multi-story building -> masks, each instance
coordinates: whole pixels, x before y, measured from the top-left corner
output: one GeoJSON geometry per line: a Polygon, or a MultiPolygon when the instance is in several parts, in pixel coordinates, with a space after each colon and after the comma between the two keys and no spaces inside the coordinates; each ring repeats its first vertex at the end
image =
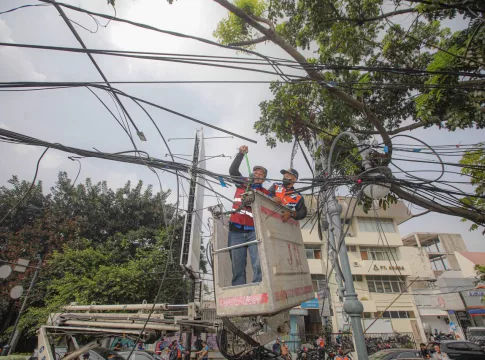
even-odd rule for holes
{"type": "MultiPolygon", "coordinates": [[[[346,232],[345,242],[351,266],[355,288],[360,300],[364,304],[363,323],[368,333],[391,333],[395,331],[413,334],[416,341],[422,341],[425,335],[413,297],[406,289],[411,282],[426,282],[434,277],[431,269],[422,269],[422,258],[427,256],[419,249],[405,248],[399,233],[398,225],[412,216],[401,201],[387,209],[372,210],[366,214],[361,206],[357,206],[354,211],[355,200],[341,197],[338,202],[343,206],[342,225],[346,232]]],[[[313,221],[316,205],[316,200],[307,196],[306,201],[309,212],[307,220],[301,220],[302,232],[311,273],[314,280],[315,292],[324,285],[324,281],[328,282],[329,290],[328,298],[329,312],[324,308],[324,314],[332,318],[332,325],[335,332],[348,328],[350,323],[343,311],[343,304],[338,294],[338,276],[328,257],[326,233],[324,230],[323,241],[319,239],[318,230],[313,221]]],[[[305,316],[305,331],[317,332],[321,326],[322,321],[317,300],[301,306],[307,309],[309,315],[305,316]]]]}
{"type": "Polygon", "coordinates": [[[450,332],[450,323],[454,325],[455,333],[462,337],[466,334],[466,329],[471,326],[484,326],[485,307],[480,298],[485,294],[481,288],[475,289],[477,282],[475,264],[485,264],[485,253],[468,252],[461,234],[426,233],[414,233],[404,237],[402,242],[405,246],[424,250],[427,255],[427,259],[433,271],[435,282],[426,288],[416,285],[412,287],[417,307],[423,322],[425,332],[429,336],[435,329],[446,333],[450,332]]]}
{"type": "Polygon", "coordinates": [[[460,265],[454,252],[468,252],[467,248],[461,235],[460,234],[438,233],[420,233],[413,233],[403,237],[402,241],[405,246],[423,248],[428,253],[428,257],[436,277],[442,274],[444,271],[453,270],[460,271],[460,265]]]}

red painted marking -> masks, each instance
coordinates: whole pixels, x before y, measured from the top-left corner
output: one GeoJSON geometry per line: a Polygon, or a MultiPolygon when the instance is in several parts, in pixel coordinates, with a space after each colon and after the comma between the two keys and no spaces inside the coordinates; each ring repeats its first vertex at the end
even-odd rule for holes
{"type": "Polygon", "coordinates": [[[268,302],[268,293],[261,293],[263,294],[258,294],[246,296],[239,296],[224,298],[219,298],[219,306],[222,307],[246,306],[252,305],[263,304],[268,302]]]}
{"type": "Polygon", "coordinates": [[[291,289],[279,291],[280,292],[275,292],[274,295],[275,301],[277,301],[284,300],[289,298],[298,296],[313,292],[313,287],[312,285],[308,285],[308,286],[291,289]]]}
{"type": "Polygon", "coordinates": [[[287,259],[290,266],[291,265],[292,265],[293,262],[291,250],[291,244],[287,244],[288,248],[289,258],[287,259]]]}
{"type": "Polygon", "coordinates": [[[294,243],[293,247],[295,255],[296,263],[297,266],[301,265],[301,262],[299,250],[295,244],[294,243]]]}
{"type": "MultiPolygon", "coordinates": [[[[261,206],[261,211],[262,213],[270,216],[281,221],[282,221],[282,217],[279,213],[269,209],[263,206],[261,206]]],[[[291,218],[289,218],[287,222],[288,223],[294,225],[299,226],[299,223],[295,220],[291,218]]]]}

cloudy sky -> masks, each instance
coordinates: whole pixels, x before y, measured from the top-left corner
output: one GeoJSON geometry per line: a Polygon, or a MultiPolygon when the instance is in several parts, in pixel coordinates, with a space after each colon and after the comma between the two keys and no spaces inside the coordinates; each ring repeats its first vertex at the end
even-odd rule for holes
{"type": "MultiPolygon", "coordinates": [[[[103,106],[86,88],[27,92],[0,92],[0,127],[45,140],[75,147],[111,152],[130,150],[132,146],[128,137],[103,106]]],[[[278,178],[280,169],[289,166],[291,144],[280,144],[274,149],[266,148],[264,138],[254,133],[253,124],[259,117],[259,102],[272,98],[267,84],[158,84],[154,85],[117,85],[121,90],[255,140],[258,144],[249,144],[249,158],[252,165],[262,164],[269,168],[269,177],[278,178]]],[[[170,7],[165,0],[116,0],[117,16],[157,27],[210,39],[218,22],[227,12],[212,0],[178,0],[170,7]]],[[[86,55],[51,51],[0,47],[0,81],[102,81],[100,76],[86,55]]],[[[96,55],[96,60],[110,81],[171,80],[275,80],[275,76],[220,68],[96,55]]],[[[234,56],[234,52],[187,39],[183,39],[144,30],[125,24],[113,22],[93,33],[74,25],[88,48],[213,55],[234,56]]],[[[79,47],[78,43],[53,6],[23,9],[0,16],[0,42],[79,47]]],[[[83,159],[81,179],[89,177],[96,181],[107,180],[111,187],[120,187],[128,181],[136,182],[140,180],[159,189],[155,174],[142,166],[110,162],[96,159],[83,159]]],[[[402,236],[412,232],[449,232],[462,234],[471,251],[485,251],[484,239],[480,232],[468,232],[469,225],[456,218],[433,214],[411,220],[400,226],[402,236]]],[[[37,160],[43,149],[28,146],[0,143],[0,185],[6,185],[7,180],[14,174],[27,181],[32,178],[37,160]]],[[[147,142],[136,141],[138,146],[154,157],[166,159],[167,150],[150,121],[142,111],[131,103],[125,101],[127,109],[147,138],[147,142]]],[[[38,178],[44,182],[46,188],[53,185],[59,171],[66,171],[72,179],[76,176],[79,164],[69,160],[66,153],[49,150],[41,163],[38,178]]],[[[148,109],[166,138],[192,137],[198,124],[154,108],[148,109]]],[[[434,129],[415,131],[411,133],[433,145],[442,144],[475,143],[485,138],[485,131],[470,130],[451,133],[434,129]]],[[[234,155],[243,141],[236,138],[206,140],[206,155],[234,155]]],[[[100,13],[113,14],[113,9],[101,0],[64,0],[68,3],[100,13]]],[[[65,9],[67,17],[93,31],[97,28],[89,16],[65,9]]],[[[174,154],[191,154],[193,143],[189,140],[171,140],[169,144],[174,154]]],[[[208,170],[227,174],[230,158],[218,158],[207,161],[208,170]]],[[[267,55],[289,58],[281,50],[270,44],[258,45],[257,50],[267,55]]],[[[32,0],[1,0],[0,12],[24,4],[36,3],[32,0]]],[[[311,175],[303,159],[299,153],[294,161],[302,177],[311,175]]],[[[170,174],[160,173],[163,189],[175,188],[175,178],[170,174]]],[[[205,136],[225,136],[221,132],[204,127],[205,136]]],[[[97,93],[116,112],[112,100],[105,94],[97,93]]],[[[233,190],[220,188],[220,192],[231,198],[233,190]]],[[[414,164],[402,164],[407,169],[420,169],[414,164]]],[[[214,198],[206,197],[206,206],[215,202],[214,198]]],[[[410,207],[411,212],[418,213],[419,209],[410,207]]]]}

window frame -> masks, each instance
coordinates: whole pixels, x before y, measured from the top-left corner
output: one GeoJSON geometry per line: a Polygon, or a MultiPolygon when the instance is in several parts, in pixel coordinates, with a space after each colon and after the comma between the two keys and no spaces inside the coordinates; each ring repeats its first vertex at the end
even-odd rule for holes
{"type": "Polygon", "coordinates": [[[396,293],[405,292],[405,285],[404,278],[397,276],[366,275],[366,279],[369,291],[375,293],[396,293]]]}
{"type": "Polygon", "coordinates": [[[378,232],[382,231],[385,233],[397,233],[396,227],[392,218],[381,218],[378,220],[373,219],[375,218],[358,217],[358,231],[367,232],[378,232]]]}
{"type": "Polygon", "coordinates": [[[307,259],[317,260],[321,260],[322,258],[322,253],[321,246],[316,246],[318,245],[313,246],[309,245],[305,245],[305,255],[307,259]],[[308,257],[309,251],[311,251],[313,257],[308,257]]]}

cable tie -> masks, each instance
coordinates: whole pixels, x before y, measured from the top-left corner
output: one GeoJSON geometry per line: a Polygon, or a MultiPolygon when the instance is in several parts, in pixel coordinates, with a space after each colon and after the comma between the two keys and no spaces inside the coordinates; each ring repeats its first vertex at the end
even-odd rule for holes
{"type": "Polygon", "coordinates": [[[359,184],[363,183],[362,182],[362,179],[358,179],[357,182],[359,184]]]}
{"type": "Polygon", "coordinates": [[[419,152],[422,150],[419,148],[413,148],[413,152],[419,152]]]}
{"type": "Polygon", "coordinates": [[[226,188],[227,186],[225,182],[224,181],[223,177],[221,176],[218,177],[218,178],[220,182],[221,186],[226,188]]]}
{"type": "Polygon", "coordinates": [[[389,149],[387,145],[385,145],[383,149],[384,151],[384,153],[388,153],[389,149]]]}

